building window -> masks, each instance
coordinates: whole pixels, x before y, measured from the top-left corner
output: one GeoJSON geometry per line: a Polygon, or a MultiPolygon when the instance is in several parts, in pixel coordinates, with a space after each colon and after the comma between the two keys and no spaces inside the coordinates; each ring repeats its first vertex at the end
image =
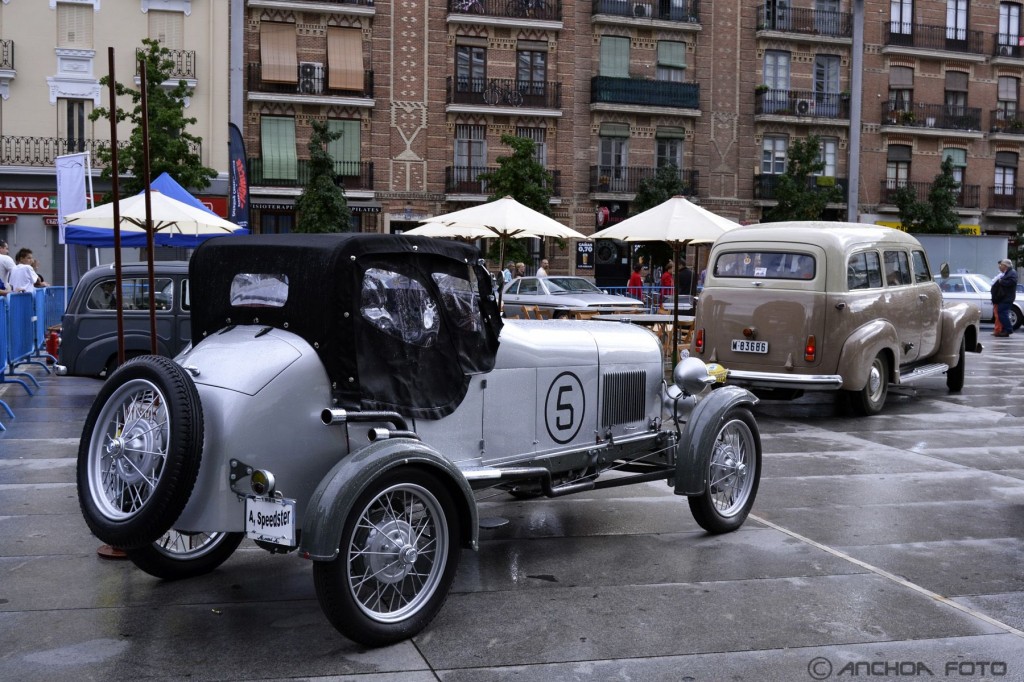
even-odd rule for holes
{"type": "Polygon", "coordinates": [[[1019,94],[1019,79],[1014,77],[1004,76],[998,77],[997,93],[996,120],[1001,122],[1012,121],[1017,118],[1019,94]]]}
{"type": "Polygon", "coordinates": [[[355,92],[363,92],[364,86],[363,43],[361,30],[357,29],[329,27],[327,31],[328,77],[327,89],[355,92]]]}
{"type": "Polygon", "coordinates": [[[958,186],[962,186],[964,182],[965,171],[967,163],[966,160],[966,151],[962,149],[950,148],[945,150],[944,148],[942,158],[944,162],[947,159],[951,159],[953,164],[953,176],[958,186]]]}
{"type": "Polygon", "coordinates": [[[329,119],[328,124],[328,132],[342,132],[341,137],[330,142],[327,150],[333,159],[336,174],[340,176],[361,176],[361,165],[360,120],[347,120],[329,119]]]}
{"type": "Polygon", "coordinates": [[[792,19],[789,9],[790,3],[788,0],[765,0],[765,12],[767,28],[774,30],[779,30],[784,31],[791,29],[792,19]]]}
{"type": "Polygon", "coordinates": [[[456,45],[456,91],[463,92],[482,93],[486,86],[486,49],[480,46],[464,44],[456,45]]]}
{"type": "Polygon", "coordinates": [[[682,42],[662,40],[657,42],[657,56],[656,79],[660,81],[684,82],[686,65],[686,44],[682,42]]]}
{"type": "Polygon", "coordinates": [[[819,155],[819,161],[823,166],[823,170],[814,175],[837,178],[838,139],[830,137],[820,138],[819,155]]]}
{"type": "Polygon", "coordinates": [[[967,30],[968,0],[947,0],[946,21],[946,36],[948,41],[962,42],[966,43],[967,35],[967,30]]]}
{"type": "Polygon", "coordinates": [[[478,175],[486,171],[487,154],[486,143],[486,126],[481,125],[460,124],[456,125],[454,156],[454,179],[462,192],[473,193],[483,193],[487,190],[477,182],[478,175]]]}
{"type": "Polygon", "coordinates": [[[66,152],[71,153],[83,152],[86,148],[86,140],[91,124],[88,117],[91,112],[93,104],[92,100],[64,99],[58,99],[58,137],[66,143],[66,152]]]}
{"type": "Polygon", "coordinates": [[[835,55],[816,55],[815,59],[814,84],[814,99],[815,109],[812,113],[817,116],[838,117],[839,113],[840,71],[840,57],[835,55]]]}
{"type": "Polygon", "coordinates": [[[995,160],[995,174],[994,193],[999,196],[1013,196],[1016,192],[1016,173],[1018,162],[1018,154],[1011,152],[997,152],[995,160]]]}
{"type": "Polygon", "coordinates": [[[546,90],[547,68],[547,49],[523,49],[524,45],[520,42],[520,47],[517,51],[517,67],[516,74],[517,86],[523,94],[543,97],[546,90]]]}
{"type": "Polygon", "coordinates": [[[539,127],[516,127],[516,133],[517,137],[529,139],[533,141],[535,145],[535,160],[542,166],[546,168],[546,129],[539,127]]]}
{"type": "Polygon", "coordinates": [[[913,15],[912,17],[913,4],[912,0],[890,0],[890,34],[912,35],[913,31],[913,15]]]}
{"type": "Polygon", "coordinates": [[[1014,3],[999,3],[999,25],[997,39],[997,44],[1006,49],[1000,49],[999,54],[1006,56],[1019,56],[1020,39],[1020,25],[1021,5],[1014,3]]]}
{"type": "Polygon", "coordinates": [[[629,61],[630,39],[625,37],[609,36],[602,36],[600,46],[600,60],[599,73],[602,76],[624,78],[629,78],[629,61]]]}
{"type": "Polygon", "coordinates": [[[289,233],[293,230],[295,223],[295,213],[292,211],[270,210],[265,209],[260,211],[260,234],[284,234],[289,233]]]}
{"type": "Polygon", "coordinates": [[[790,52],[769,50],[764,53],[764,85],[769,89],[764,94],[762,101],[762,112],[767,113],[786,110],[788,106],[790,75],[790,52]]]}
{"type": "Polygon", "coordinates": [[[889,95],[888,99],[890,112],[904,112],[913,110],[913,81],[914,73],[911,67],[894,66],[889,69],[889,95]]]}
{"type": "Polygon", "coordinates": [[[74,4],[58,2],[56,6],[58,34],[56,48],[93,49],[93,23],[94,7],[90,4],[74,4]]]}
{"type": "Polygon", "coordinates": [[[910,176],[910,164],[912,149],[909,145],[889,145],[887,152],[886,183],[887,190],[893,190],[906,185],[910,176]]]}
{"type": "Polygon", "coordinates": [[[964,72],[950,71],[946,73],[945,82],[945,102],[947,110],[947,114],[951,116],[964,116],[964,109],[967,105],[968,83],[968,74],[964,72]]]}
{"type": "Polygon", "coordinates": [[[296,149],[295,118],[285,117],[261,116],[261,154],[263,179],[298,181],[298,174],[296,149]]]}
{"type": "Polygon", "coordinates": [[[270,83],[287,83],[296,84],[298,80],[298,70],[296,40],[296,29],[294,24],[288,23],[260,22],[260,46],[261,80],[270,83]]]}
{"type": "Polygon", "coordinates": [[[599,131],[599,158],[598,181],[600,186],[607,186],[605,190],[624,190],[628,181],[628,144],[630,131],[628,124],[616,123],[603,123],[599,131]]]}
{"type": "Polygon", "coordinates": [[[788,137],[783,135],[765,135],[762,141],[762,152],[761,173],[764,175],[777,175],[785,173],[787,152],[788,148],[788,137]]]}
{"type": "Polygon", "coordinates": [[[843,28],[842,23],[841,5],[840,0],[815,0],[814,6],[815,30],[822,35],[839,36],[843,28]]]}
{"type": "Polygon", "coordinates": [[[157,41],[164,47],[171,50],[179,50],[183,48],[184,14],[180,12],[174,12],[155,10],[151,10],[147,13],[148,19],[148,32],[149,38],[157,41]]]}
{"type": "Polygon", "coordinates": [[[679,169],[683,169],[683,150],[685,139],[685,132],[683,128],[675,127],[659,127],[656,131],[656,168],[672,164],[679,169]]]}

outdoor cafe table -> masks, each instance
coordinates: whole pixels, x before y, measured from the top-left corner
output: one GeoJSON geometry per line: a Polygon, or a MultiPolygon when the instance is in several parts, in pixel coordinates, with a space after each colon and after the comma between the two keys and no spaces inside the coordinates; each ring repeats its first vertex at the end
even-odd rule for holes
{"type": "MultiPolygon", "coordinates": [[[[661,341],[666,358],[670,358],[672,351],[672,334],[673,314],[655,313],[643,313],[639,314],[604,314],[596,315],[589,319],[596,320],[629,323],[644,326],[650,329],[658,336],[661,341]]],[[[679,347],[683,348],[688,345],[695,320],[695,316],[679,315],[678,321],[680,336],[679,347]]]]}

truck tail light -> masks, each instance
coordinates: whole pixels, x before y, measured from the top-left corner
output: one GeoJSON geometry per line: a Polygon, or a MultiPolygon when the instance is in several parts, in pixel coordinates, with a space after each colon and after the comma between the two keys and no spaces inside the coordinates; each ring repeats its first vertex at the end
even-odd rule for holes
{"type": "Polygon", "coordinates": [[[805,345],[804,354],[804,361],[811,362],[815,361],[816,355],[816,340],[814,335],[808,335],[805,345]]]}
{"type": "Polygon", "coordinates": [[[705,350],[704,337],[704,328],[700,328],[696,330],[694,346],[696,352],[703,354],[705,350]]]}

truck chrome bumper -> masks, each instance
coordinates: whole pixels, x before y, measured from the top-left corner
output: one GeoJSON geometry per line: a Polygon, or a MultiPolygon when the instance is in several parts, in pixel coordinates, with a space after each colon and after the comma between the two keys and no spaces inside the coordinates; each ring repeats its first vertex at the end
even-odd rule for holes
{"type": "Polygon", "coordinates": [[[765,388],[783,388],[798,389],[808,391],[827,391],[840,389],[843,383],[843,378],[839,375],[790,374],[736,370],[729,370],[728,374],[727,383],[734,385],[765,388]]]}

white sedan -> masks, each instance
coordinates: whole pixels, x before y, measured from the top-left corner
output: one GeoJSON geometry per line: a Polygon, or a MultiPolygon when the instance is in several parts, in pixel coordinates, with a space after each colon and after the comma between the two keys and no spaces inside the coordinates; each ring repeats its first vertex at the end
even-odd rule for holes
{"type": "Polygon", "coordinates": [[[556,318],[569,316],[573,312],[583,311],[600,313],[645,312],[644,302],[634,298],[606,293],[584,278],[569,276],[557,276],[555,277],[523,277],[515,279],[506,286],[503,292],[503,304],[506,317],[525,315],[522,308],[535,306],[552,317],[556,318]]]}
{"type": "MultiPolygon", "coordinates": [[[[994,316],[990,293],[991,287],[991,280],[986,276],[974,273],[952,274],[946,277],[937,277],[935,280],[942,292],[943,300],[950,302],[967,302],[980,310],[982,322],[994,322],[994,316]]],[[[1016,300],[1010,310],[1010,320],[1014,329],[1019,329],[1024,321],[1024,310],[1021,306],[1021,300],[1016,300]]]]}

